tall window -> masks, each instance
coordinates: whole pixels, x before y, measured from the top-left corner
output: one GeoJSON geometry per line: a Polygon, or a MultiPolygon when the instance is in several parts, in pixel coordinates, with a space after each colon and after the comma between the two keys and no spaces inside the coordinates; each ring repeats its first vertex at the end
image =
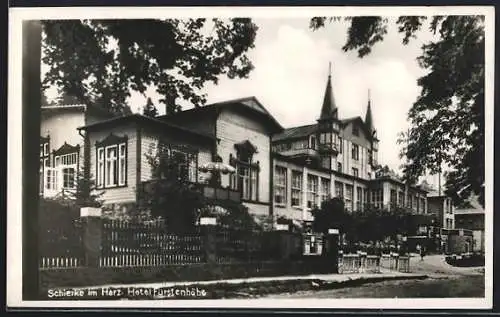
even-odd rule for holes
{"type": "MultiPolygon", "coordinates": [[[[77,171],[78,161],[79,152],[66,153],[72,148],[79,151],[79,146],[73,147],[66,144],[53,153],[55,153],[55,162],[56,178],[61,177],[61,179],[57,179],[56,182],[62,186],[62,189],[72,189],[76,188],[76,175],[77,171]]],[[[59,189],[56,184],[56,188],[54,190],[59,189]]]]}
{"type": "Polygon", "coordinates": [[[67,188],[70,189],[75,187],[75,169],[73,168],[64,168],[62,169],[63,179],[63,188],[67,188]]]}
{"type": "Polygon", "coordinates": [[[352,144],[352,159],[357,160],[359,160],[359,146],[356,144],[352,144]]]}
{"type": "Polygon", "coordinates": [[[286,189],[287,173],[287,169],[283,167],[278,166],[277,165],[275,169],[274,180],[274,200],[276,205],[282,206],[286,205],[286,189]]]}
{"type": "Polygon", "coordinates": [[[359,177],[359,172],[358,168],[352,168],[352,175],[355,177],[359,177]]]}
{"type": "Polygon", "coordinates": [[[383,190],[381,189],[376,189],[372,191],[372,203],[373,203],[375,207],[379,208],[383,207],[383,190]]]}
{"type": "Polygon", "coordinates": [[[321,178],[321,199],[320,203],[329,200],[330,196],[330,179],[325,178],[321,178]]]}
{"type": "Polygon", "coordinates": [[[392,189],[391,188],[390,195],[390,201],[392,206],[395,206],[397,203],[397,194],[396,190],[392,189]]]}
{"type": "Polygon", "coordinates": [[[310,138],[310,148],[312,149],[316,149],[316,137],[313,135],[311,135],[310,138]]]}
{"type": "Polygon", "coordinates": [[[259,162],[253,162],[253,155],[257,152],[257,148],[250,142],[247,140],[237,144],[235,146],[237,153],[236,159],[230,157],[230,164],[236,167],[236,180],[235,184],[236,189],[240,190],[242,194],[242,199],[257,201],[259,198],[258,186],[259,178],[259,170],[260,172],[259,162]]]}
{"type": "Polygon", "coordinates": [[[127,181],[127,136],[120,137],[110,134],[105,140],[96,143],[96,157],[97,159],[96,170],[97,188],[111,188],[121,186],[125,186],[127,181]]]}
{"type": "Polygon", "coordinates": [[[318,193],[318,177],[313,175],[308,175],[307,179],[308,191],[307,207],[310,208],[314,208],[314,207],[317,203],[316,204],[316,200],[318,193]]]}
{"type": "Polygon", "coordinates": [[[343,141],[341,137],[339,137],[338,140],[339,153],[342,154],[343,152],[343,141]]]}
{"type": "Polygon", "coordinates": [[[335,189],[336,197],[342,200],[344,200],[344,196],[343,198],[344,192],[344,187],[343,189],[344,184],[341,182],[337,182],[336,180],[335,185],[335,189]]]}
{"type": "Polygon", "coordinates": [[[400,207],[404,207],[405,203],[404,202],[404,192],[399,192],[398,197],[398,204],[400,207]]]}
{"type": "Polygon", "coordinates": [[[426,212],[425,203],[425,198],[421,198],[420,205],[420,210],[423,214],[424,213],[426,212]]]}
{"type": "Polygon", "coordinates": [[[293,207],[301,207],[302,201],[302,174],[301,172],[293,171],[292,174],[291,201],[292,208],[293,207]]]}
{"type": "Polygon", "coordinates": [[[358,211],[361,211],[362,207],[363,197],[362,199],[363,192],[363,188],[362,188],[358,186],[356,189],[356,206],[358,211]]]}
{"type": "Polygon", "coordinates": [[[341,173],[342,173],[342,163],[338,162],[337,165],[337,171],[341,173]]]}
{"type": "Polygon", "coordinates": [[[47,170],[49,169],[50,165],[50,157],[49,148],[50,138],[48,137],[41,137],[40,140],[40,165],[39,190],[41,194],[47,186],[47,170]]]}
{"type": "Polygon", "coordinates": [[[345,203],[346,209],[350,211],[352,210],[353,192],[353,186],[348,184],[346,184],[345,203]]]}

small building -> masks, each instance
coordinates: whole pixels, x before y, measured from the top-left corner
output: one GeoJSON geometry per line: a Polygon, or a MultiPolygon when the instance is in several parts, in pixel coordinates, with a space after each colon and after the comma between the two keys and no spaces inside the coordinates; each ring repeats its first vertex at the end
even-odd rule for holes
{"type": "Polygon", "coordinates": [[[105,110],[95,105],[87,105],[86,104],[46,104],[41,107],[40,154],[40,194],[44,197],[54,197],[62,194],[65,190],[69,193],[73,192],[76,187],[77,174],[83,170],[83,137],[79,133],[77,127],[97,122],[111,118],[112,114],[105,110]]]}
{"type": "Polygon", "coordinates": [[[484,208],[477,203],[473,203],[467,202],[465,205],[455,209],[454,212],[455,220],[455,224],[456,228],[468,230],[472,231],[473,239],[473,245],[472,250],[475,252],[484,252],[485,248],[484,242],[485,238],[485,213],[484,208]]]}

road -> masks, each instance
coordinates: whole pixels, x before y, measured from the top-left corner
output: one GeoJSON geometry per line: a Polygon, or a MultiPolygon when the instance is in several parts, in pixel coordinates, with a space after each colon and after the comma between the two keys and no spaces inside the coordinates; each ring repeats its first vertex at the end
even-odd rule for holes
{"type": "Polygon", "coordinates": [[[484,297],[485,280],[484,269],[480,268],[461,268],[453,267],[444,262],[443,256],[427,256],[422,262],[419,258],[412,258],[412,272],[426,274],[430,278],[423,280],[412,280],[388,281],[365,284],[360,286],[337,289],[317,291],[308,291],[292,293],[270,295],[269,298],[410,298],[414,298],[418,297],[423,298],[464,297],[484,297]]]}

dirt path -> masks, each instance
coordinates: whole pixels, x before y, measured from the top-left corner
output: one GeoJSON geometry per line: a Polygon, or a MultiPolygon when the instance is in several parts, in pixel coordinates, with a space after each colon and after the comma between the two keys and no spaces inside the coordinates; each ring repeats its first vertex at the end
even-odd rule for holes
{"type": "Polygon", "coordinates": [[[443,255],[430,255],[425,257],[423,261],[420,260],[420,257],[415,257],[411,259],[411,269],[413,273],[423,274],[427,274],[431,276],[437,276],[450,275],[454,276],[459,275],[464,276],[475,275],[479,275],[484,274],[484,267],[458,267],[452,266],[446,263],[443,255]]]}

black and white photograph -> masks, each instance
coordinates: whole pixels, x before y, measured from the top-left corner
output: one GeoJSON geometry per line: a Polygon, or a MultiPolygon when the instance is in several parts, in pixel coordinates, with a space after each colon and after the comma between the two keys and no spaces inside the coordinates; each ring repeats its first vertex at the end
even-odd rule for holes
{"type": "Polygon", "coordinates": [[[9,307],[130,308],[462,308],[492,308],[493,283],[493,109],[494,7],[286,7],[30,8],[10,8],[9,16],[7,279],[7,303],[9,307]]]}

